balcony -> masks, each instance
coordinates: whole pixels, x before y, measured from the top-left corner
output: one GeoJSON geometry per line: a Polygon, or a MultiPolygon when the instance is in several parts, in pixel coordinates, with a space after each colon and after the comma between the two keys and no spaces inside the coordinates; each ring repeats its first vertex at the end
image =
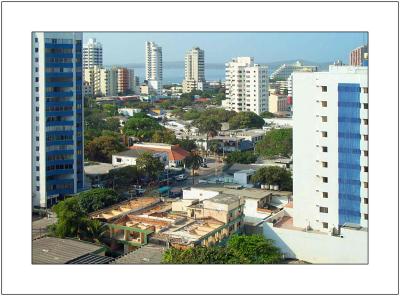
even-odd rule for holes
{"type": "Polygon", "coordinates": [[[69,175],[74,174],[74,170],[72,169],[58,169],[56,170],[51,170],[46,172],[46,176],[63,175],[69,175]]]}
{"type": "Polygon", "coordinates": [[[48,111],[46,112],[46,116],[73,116],[74,114],[72,110],[68,111],[48,111]]]}
{"type": "Polygon", "coordinates": [[[69,82],[46,82],[46,87],[73,87],[73,82],[71,81],[69,82]]]}
{"type": "Polygon", "coordinates": [[[46,92],[46,97],[72,97],[74,95],[73,92],[74,91],[61,91],[59,92],[46,92]]]}

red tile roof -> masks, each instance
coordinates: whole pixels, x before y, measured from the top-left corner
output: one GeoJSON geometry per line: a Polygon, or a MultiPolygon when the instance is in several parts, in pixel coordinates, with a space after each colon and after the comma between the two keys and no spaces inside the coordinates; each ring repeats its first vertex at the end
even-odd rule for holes
{"type": "Polygon", "coordinates": [[[136,150],[142,150],[155,151],[164,152],[168,153],[168,157],[169,161],[181,161],[185,159],[186,157],[190,155],[190,153],[182,148],[178,145],[173,145],[165,147],[155,147],[135,146],[136,145],[129,147],[129,149],[136,150]]]}

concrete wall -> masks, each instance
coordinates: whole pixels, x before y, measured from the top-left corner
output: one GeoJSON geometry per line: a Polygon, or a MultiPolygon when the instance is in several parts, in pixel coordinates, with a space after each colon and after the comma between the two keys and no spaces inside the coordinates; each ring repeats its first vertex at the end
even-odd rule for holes
{"type": "Polygon", "coordinates": [[[320,234],[295,230],[272,227],[272,223],[263,223],[263,233],[266,238],[274,240],[276,246],[280,248],[287,258],[294,258],[306,261],[311,263],[328,264],[364,264],[368,263],[368,233],[365,231],[346,229],[342,228],[341,235],[344,237],[332,236],[328,234],[320,234]]]}
{"type": "Polygon", "coordinates": [[[197,199],[201,201],[206,200],[204,199],[209,199],[213,197],[218,195],[219,193],[215,191],[206,190],[197,188],[193,188],[189,189],[183,189],[183,199],[197,199]]]}
{"type": "Polygon", "coordinates": [[[137,158],[135,157],[130,157],[114,155],[112,157],[112,163],[114,166],[121,165],[136,165],[136,162],[137,158]],[[117,162],[117,158],[122,160],[120,161],[122,162],[117,162]]]}

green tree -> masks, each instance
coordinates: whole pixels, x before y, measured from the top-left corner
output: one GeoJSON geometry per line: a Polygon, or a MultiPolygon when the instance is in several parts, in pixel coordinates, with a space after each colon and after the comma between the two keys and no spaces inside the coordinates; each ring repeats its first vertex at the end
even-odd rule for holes
{"type": "Polygon", "coordinates": [[[257,159],[257,155],[255,155],[253,151],[247,151],[243,152],[239,151],[235,151],[228,154],[226,160],[228,164],[232,164],[236,163],[247,164],[254,163],[257,159]]]}
{"type": "Polygon", "coordinates": [[[119,134],[120,126],[120,122],[118,118],[114,117],[110,117],[105,119],[104,129],[114,132],[118,132],[119,134]]]}
{"type": "Polygon", "coordinates": [[[118,202],[119,200],[118,194],[112,189],[106,189],[98,188],[82,192],[78,194],[78,203],[83,212],[88,213],[102,209],[118,202]]]}
{"type": "Polygon", "coordinates": [[[85,157],[91,161],[106,162],[110,163],[111,161],[112,155],[125,149],[124,145],[121,144],[117,138],[110,136],[101,136],[93,139],[85,143],[85,157]]]}
{"type": "Polygon", "coordinates": [[[93,242],[97,243],[101,243],[104,237],[107,230],[107,226],[102,222],[98,220],[89,220],[89,222],[87,226],[87,232],[88,236],[93,242]]]}
{"type": "Polygon", "coordinates": [[[256,144],[256,152],[260,155],[268,158],[289,157],[292,155],[292,128],[286,128],[284,129],[273,129],[267,132],[261,141],[256,144]]]}
{"type": "Polygon", "coordinates": [[[177,140],[174,132],[170,130],[166,129],[162,130],[156,130],[153,134],[151,138],[151,142],[156,143],[162,143],[173,144],[177,142],[177,140]]]}
{"type": "Polygon", "coordinates": [[[208,143],[210,135],[212,137],[216,135],[221,129],[221,123],[217,120],[214,118],[211,117],[207,118],[203,118],[205,119],[199,118],[200,119],[194,121],[192,124],[198,128],[200,133],[205,133],[206,135],[206,140],[207,146],[208,148],[208,143]]]}
{"type": "Polygon", "coordinates": [[[139,183],[139,179],[141,175],[141,174],[138,169],[137,166],[124,166],[126,167],[112,169],[109,173],[109,177],[113,182],[114,188],[116,188],[120,191],[126,190],[128,188],[132,185],[136,183],[136,184],[139,183]]]}
{"type": "Polygon", "coordinates": [[[185,165],[185,167],[191,169],[192,171],[192,179],[194,185],[195,170],[199,169],[201,164],[203,160],[201,156],[194,152],[191,152],[189,156],[186,157],[184,161],[185,165]]]}
{"type": "Polygon", "coordinates": [[[219,246],[201,247],[200,246],[183,250],[171,248],[164,252],[163,263],[176,264],[276,264],[282,262],[282,255],[278,248],[274,245],[272,240],[267,239],[261,235],[232,235],[229,239],[226,247],[219,246]]]}
{"type": "Polygon", "coordinates": [[[274,118],[275,116],[274,114],[268,111],[264,111],[266,112],[262,112],[260,115],[260,117],[265,118],[274,118]]]}
{"type": "Polygon", "coordinates": [[[138,170],[148,177],[153,180],[155,180],[160,173],[164,170],[164,165],[160,160],[159,158],[155,157],[150,153],[148,152],[144,152],[137,158],[136,163],[138,170]]]}
{"type": "Polygon", "coordinates": [[[257,170],[255,174],[252,177],[252,182],[257,183],[273,185],[279,185],[280,190],[285,190],[292,191],[292,175],[290,171],[280,167],[276,166],[270,166],[266,167],[263,167],[257,170]]]}
{"type": "Polygon", "coordinates": [[[247,112],[240,112],[236,114],[230,118],[228,119],[230,129],[254,128],[261,128],[265,123],[263,119],[255,113],[246,111],[247,112]]]}
{"type": "Polygon", "coordinates": [[[180,144],[178,145],[184,149],[184,150],[189,151],[196,150],[197,148],[197,146],[194,140],[192,140],[187,138],[185,139],[178,139],[176,142],[176,144],[180,144]]]}
{"type": "Polygon", "coordinates": [[[163,130],[163,127],[154,119],[150,117],[143,113],[138,113],[128,119],[123,128],[123,132],[128,136],[134,136],[142,140],[150,140],[152,136],[156,130],[163,130]]]}

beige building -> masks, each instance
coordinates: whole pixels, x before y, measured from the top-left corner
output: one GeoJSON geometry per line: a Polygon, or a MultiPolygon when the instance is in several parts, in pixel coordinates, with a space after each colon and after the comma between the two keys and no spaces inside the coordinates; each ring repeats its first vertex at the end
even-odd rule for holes
{"type": "Polygon", "coordinates": [[[198,47],[195,47],[187,52],[185,59],[185,78],[182,83],[184,93],[188,93],[194,90],[203,90],[205,85],[204,62],[204,50],[202,50],[198,47]]]}
{"type": "Polygon", "coordinates": [[[273,93],[269,95],[269,112],[274,113],[284,112],[288,110],[288,104],[287,97],[288,96],[279,94],[273,93]]]}
{"type": "Polygon", "coordinates": [[[94,66],[94,67],[84,70],[85,83],[89,84],[92,88],[93,95],[98,96],[112,96],[117,94],[117,81],[115,77],[114,77],[116,73],[114,69],[108,69],[102,68],[98,66],[94,66]]]}

